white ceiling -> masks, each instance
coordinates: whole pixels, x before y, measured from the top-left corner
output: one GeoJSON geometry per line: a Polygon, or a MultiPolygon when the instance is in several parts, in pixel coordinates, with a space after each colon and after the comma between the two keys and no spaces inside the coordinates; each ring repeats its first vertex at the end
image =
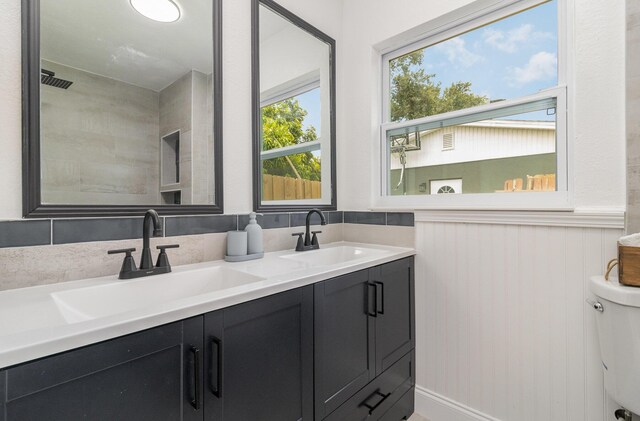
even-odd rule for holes
{"type": "MultiPolygon", "coordinates": [[[[129,0],[41,0],[41,58],[157,91],[160,91],[192,69],[208,74],[212,73],[213,64],[212,41],[212,0],[174,0],[181,10],[181,18],[173,23],[156,22],[141,15],[131,6],[129,0]]],[[[55,75],[64,79],[64,74],[55,75]]]]}
{"type": "Polygon", "coordinates": [[[261,43],[272,37],[278,33],[291,27],[293,24],[267,7],[260,5],[259,12],[259,26],[260,33],[259,35],[261,43]]]}

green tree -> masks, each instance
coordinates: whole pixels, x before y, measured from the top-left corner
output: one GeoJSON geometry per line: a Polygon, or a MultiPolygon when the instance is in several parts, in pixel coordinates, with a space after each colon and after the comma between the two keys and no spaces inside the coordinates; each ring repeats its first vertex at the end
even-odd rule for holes
{"type": "MultiPolygon", "coordinates": [[[[303,122],[308,113],[305,109],[301,107],[297,99],[290,98],[262,108],[262,118],[263,150],[269,150],[317,140],[317,133],[315,127],[303,128],[303,122]]],[[[319,157],[314,156],[311,151],[263,161],[263,173],[266,174],[306,179],[316,181],[321,181],[321,165],[319,157]]]]}
{"type": "Polygon", "coordinates": [[[466,108],[487,103],[487,97],[473,93],[471,89],[471,82],[455,82],[443,90],[440,82],[434,83],[435,74],[429,74],[421,67],[424,57],[424,50],[419,50],[392,60],[390,64],[391,80],[391,117],[392,121],[408,120],[466,108]]]}

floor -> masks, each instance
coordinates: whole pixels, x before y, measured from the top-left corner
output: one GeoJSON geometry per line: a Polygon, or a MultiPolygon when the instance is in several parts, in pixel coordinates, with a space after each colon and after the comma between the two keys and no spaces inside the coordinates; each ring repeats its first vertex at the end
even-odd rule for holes
{"type": "Polygon", "coordinates": [[[425,418],[424,418],[417,414],[415,414],[411,416],[408,421],[429,421],[425,418]]]}

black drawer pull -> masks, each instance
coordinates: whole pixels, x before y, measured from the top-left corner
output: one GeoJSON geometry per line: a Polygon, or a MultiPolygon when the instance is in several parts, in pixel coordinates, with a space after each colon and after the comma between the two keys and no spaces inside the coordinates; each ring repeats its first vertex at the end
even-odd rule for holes
{"type": "Polygon", "coordinates": [[[211,350],[211,369],[216,366],[216,374],[215,377],[211,371],[210,379],[210,387],[212,394],[218,398],[222,398],[222,341],[216,337],[211,337],[211,343],[212,347],[211,350]],[[214,347],[216,351],[214,355],[214,353],[214,347]]]}
{"type": "Polygon", "coordinates": [[[384,394],[380,392],[380,389],[377,389],[374,393],[367,398],[360,406],[364,406],[369,409],[369,415],[372,415],[375,410],[392,394],[390,393],[384,394]],[[383,398],[381,399],[374,405],[370,405],[369,406],[368,401],[372,398],[377,396],[383,398]]]}
{"type": "Polygon", "coordinates": [[[200,350],[195,347],[191,347],[190,352],[191,350],[193,361],[193,375],[194,383],[193,385],[194,397],[191,401],[191,404],[195,410],[200,410],[200,384],[201,380],[200,373],[200,350]]]}
{"type": "Polygon", "coordinates": [[[377,317],[378,313],[377,314],[378,300],[378,288],[377,283],[367,282],[367,310],[366,310],[368,315],[373,317],[377,317]],[[370,287],[374,287],[373,300],[373,311],[370,310],[372,306],[371,305],[371,300],[370,287]]]}

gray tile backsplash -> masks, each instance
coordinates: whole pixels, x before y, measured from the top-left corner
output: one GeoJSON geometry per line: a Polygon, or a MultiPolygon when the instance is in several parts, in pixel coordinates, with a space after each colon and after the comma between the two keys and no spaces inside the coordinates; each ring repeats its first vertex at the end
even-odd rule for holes
{"type": "Polygon", "coordinates": [[[96,218],[94,219],[71,219],[53,220],[53,244],[61,244],[85,242],[122,240],[129,239],[142,238],[142,230],[143,218],[96,218]]]}
{"type": "Polygon", "coordinates": [[[343,223],[344,212],[342,211],[332,211],[330,212],[329,213],[329,221],[327,221],[331,224],[339,224],[343,223]]]}
{"type": "Polygon", "coordinates": [[[366,224],[379,225],[386,225],[386,212],[367,212],[364,211],[360,212],[344,212],[344,223],[366,224]]]}
{"type": "Polygon", "coordinates": [[[194,235],[198,234],[219,233],[225,232],[238,229],[238,219],[237,215],[213,215],[209,216],[200,216],[168,217],[165,218],[165,236],[194,235]]]}
{"type": "MultiPolygon", "coordinates": [[[[257,220],[259,225],[264,229],[284,228],[289,227],[289,213],[265,213],[265,214],[257,216],[257,220]]],[[[238,229],[243,230],[249,222],[249,214],[238,215],[238,229]]]]}
{"type": "MultiPolygon", "coordinates": [[[[142,217],[131,217],[129,218],[93,218],[71,219],[0,221],[0,248],[60,244],[137,239],[142,237],[142,217]]],[[[249,221],[249,214],[235,215],[172,216],[162,217],[165,236],[196,235],[218,233],[245,228],[249,221]]],[[[345,223],[356,224],[403,226],[410,227],[414,226],[414,214],[410,212],[327,211],[323,212],[328,224],[340,224],[345,223]]],[[[307,212],[296,212],[294,213],[267,213],[258,216],[258,223],[265,229],[273,229],[305,226],[307,212]]],[[[312,225],[320,225],[320,219],[315,213],[311,219],[312,225]]]]}
{"type": "Polygon", "coordinates": [[[6,221],[0,222],[0,247],[23,247],[30,246],[47,245],[51,243],[51,220],[28,220],[26,221],[6,221]]]}
{"type": "MultiPolygon", "coordinates": [[[[306,219],[307,213],[306,212],[302,213],[290,213],[290,227],[302,226],[306,226],[306,219]]],[[[311,217],[310,221],[311,225],[321,225],[321,220],[318,214],[314,213],[311,217]]],[[[326,222],[329,223],[329,212],[323,212],[326,222]]]]}
{"type": "Polygon", "coordinates": [[[388,212],[387,215],[387,225],[404,226],[414,226],[415,222],[413,213],[395,212],[388,212]]]}

